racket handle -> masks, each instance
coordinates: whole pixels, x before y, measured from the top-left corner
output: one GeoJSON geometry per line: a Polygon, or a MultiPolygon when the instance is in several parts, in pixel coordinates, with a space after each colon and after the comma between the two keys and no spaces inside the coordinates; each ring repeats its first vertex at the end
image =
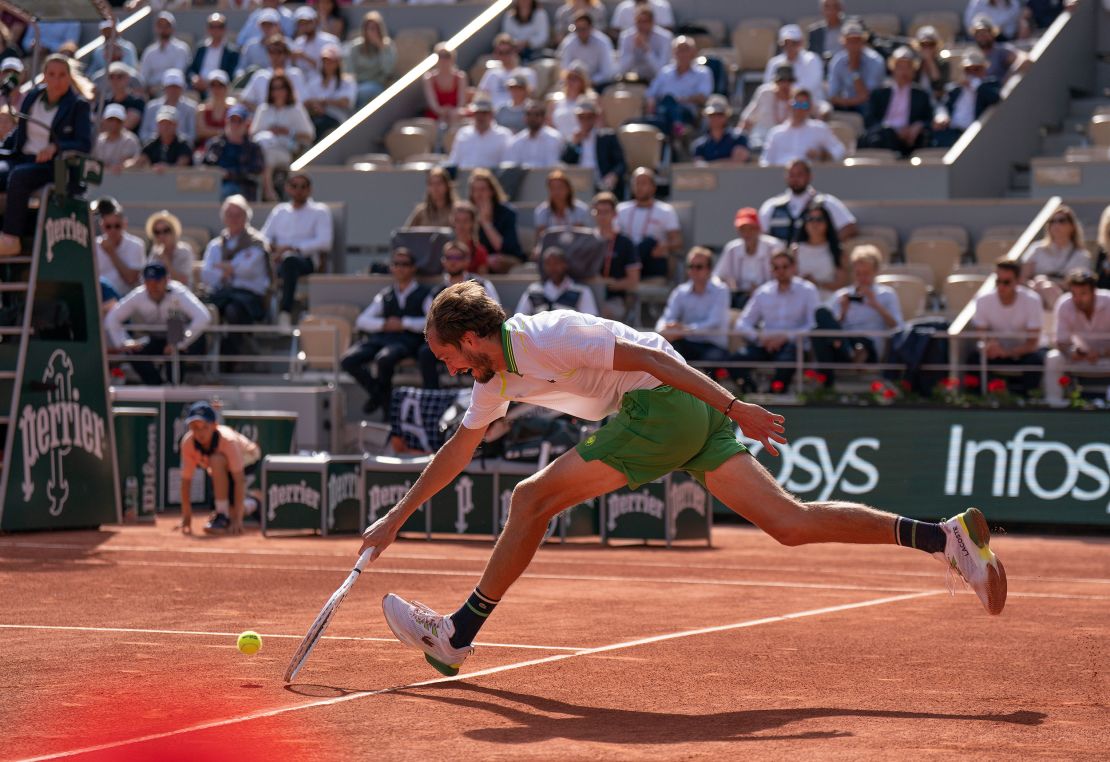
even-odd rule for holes
{"type": "Polygon", "coordinates": [[[373,547],[368,547],[360,556],[355,565],[354,569],[360,572],[363,571],[369,562],[372,554],[375,548],[373,547]]]}

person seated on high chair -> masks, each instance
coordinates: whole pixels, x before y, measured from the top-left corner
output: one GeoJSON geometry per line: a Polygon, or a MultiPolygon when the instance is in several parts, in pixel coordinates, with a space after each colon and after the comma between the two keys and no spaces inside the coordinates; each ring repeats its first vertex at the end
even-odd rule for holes
{"type": "Polygon", "coordinates": [[[202,400],[195,403],[188,410],[185,422],[188,428],[180,443],[181,463],[181,497],[182,515],[180,527],[183,534],[192,534],[192,519],[191,490],[192,478],[198,467],[211,477],[216,512],[205,525],[205,532],[211,534],[241,534],[246,500],[246,470],[257,464],[262,456],[259,445],[234,429],[217,422],[217,413],[210,403],[202,400]]]}

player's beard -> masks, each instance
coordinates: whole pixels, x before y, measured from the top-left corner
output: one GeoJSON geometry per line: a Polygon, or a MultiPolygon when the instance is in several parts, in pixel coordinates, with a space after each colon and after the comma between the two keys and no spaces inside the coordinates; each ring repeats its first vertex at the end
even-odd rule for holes
{"type": "Polygon", "coordinates": [[[479,383],[486,383],[490,381],[495,374],[492,364],[487,358],[478,353],[473,353],[464,349],[462,352],[469,366],[472,377],[479,383]]]}

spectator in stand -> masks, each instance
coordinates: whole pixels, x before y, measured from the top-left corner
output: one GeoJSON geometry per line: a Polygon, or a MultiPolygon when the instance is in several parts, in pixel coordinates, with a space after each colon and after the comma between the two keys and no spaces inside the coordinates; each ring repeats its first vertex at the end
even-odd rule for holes
{"type": "Polygon", "coordinates": [[[857,220],[838,197],[820,192],[812,186],[812,168],[805,159],[796,159],[787,163],[785,173],[786,191],[765,201],[760,207],[759,216],[761,229],[770,235],[788,243],[798,239],[804,225],[804,212],[811,202],[820,197],[820,202],[830,214],[839,240],[849,240],[858,234],[857,220]]]}
{"type": "Polygon", "coordinates": [[[506,80],[506,88],[509,94],[509,101],[496,109],[495,122],[514,133],[514,140],[517,133],[524,130],[526,122],[526,108],[530,102],[528,82],[522,77],[514,74],[506,80]]]}
{"type": "Polygon", "coordinates": [[[274,31],[283,35],[292,37],[295,32],[295,23],[292,10],[284,5],[284,0],[261,0],[260,6],[253,10],[246,20],[240,30],[236,40],[240,49],[245,49],[250,42],[269,38],[263,31],[261,24],[263,19],[272,19],[276,14],[279,26],[274,31]]]}
{"type": "MultiPolygon", "coordinates": [[[[192,355],[203,353],[205,344],[203,333],[211,321],[208,309],[187,287],[178,281],[169,279],[166,267],[160,263],[151,262],[142,269],[143,283],[131,291],[108,312],[104,320],[105,333],[113,349],[132,355],[170,357],[176,353],[192,355]],[[140,339],[132,338],[124,325],[130,321],[140,325],[159,325],[163,330],[149,332],[140,339]]],[[[172,380],[169,362],[131,361],[131,365],[145,385],[158,386],[172,380]]]]}
{"type": "Polygon", "coordinates": [[[347,39],[347,21],[340,5],[340,0],[318,0],[315,4],[319,15],[319,20],[322,30],[341,40],[347,39]]]}
{"type": "Polygon", "coordinates": [[[1098,289],[1110,289],[1110,206],[1107,206],[1100,215],[1097,232],[1097,257],[1094,269],[1095,274],[1098,280],[1098,289]]]}
{"type": "Polygon", "coordinates": [[[841,0],[818,0],[822,16],[822,20],[812,24],[807,28],[808,36],[807,42],[809,51],[819,56],[824,62],[828,62],[843,49],[842,42],[842,25],[845,18],[843,5],[841,0]]]}
{"type": "Polygon", "coordinates": [[[919,62],[916,84],[927,91],[935,104],[940,102],[950,79],[950,59],[942,53],[942,47],[939,35],[933,26],[927,25],[919,28],[912,43],[913,47],[917,54],[919,62]]]}
{"type": "Polygon", "coordinates": [[[585,65],[575,61],[569,68],[563,70],[561,76],[562,85],[559,91],[549,98],[548,124],[560,132],[566,141],[572,140],[579,131],[580,125],[577,110],[579,103],[587,100],[593,103],[595,115],[597,111],[597,94],[592,88],[585,65]]]}
{"type": "Polygon", "coordinates": [[[196,129],[196,140],[198,150],[203,151],[211,140],[224,132],[228,111],[235,103],[235,99],[228,97],[228,75],[221,69],[216,69],[209,74],[207,80],[207,98],[197,106],[196,129]]]}
{"type": "Polygon", "coordinates": [[[693,157],[702,162],[747,162],[751,159],[747,138],[739,131],[730,129],[728,124],[732,113],[726,97],[719,95],[709,96],[703,112],[707,123],[706,132],[694,141],[692,148],[693,157]]]}
{"type": "Polygon", "coordinates": [[[597,190],[615,193],[619,197],[623,196],[626,167],[623,151],[615,132],[608,129],[597,129],[599,115],[595,101],[583,99],[576,107],[576,115],[579,126],[578,130],[565,146],[562,157],[564,163],[592,169],[594,173],[594,185],[597,190]]]}
{"type": "Polygon", "coordinates": [[[157,15],[154,26],[155,41],[144,50],[140,60],[139,72],[142,80],[152,96],[157,92],[157,83],[164,85],[163,76],[172,69],[181,73],[190,66],[193,56],[189,45],[175,36],[176,18],[168,11],[162,11],[157,15]]]}
{"type": "Polygon", "coordinates": [[[611,30],[618,36],[625,31],[634,26],[637,13],[644,8],[652,10],[654,23],[668,30],[675,28],[676,24],[673,10],[668,0],[621,0],[614,9],[609,25],[611,30]]]}
{"type": "Polygon", "coordinates": [[[784,123],[790,118],[795,80],[793,67],[788,64],[778,66],[773,75],[773,82],[761,85],[756,91],[741,115],[740,130],[747,138],[751,147],[761,148],[765,142],[767,135],[772,128],[784,123]]]}
{"type": "Polygon", "coordinates": [[[294,157],[310,145],[315,137],[315,130],[302,104],[297,101],[289,78],[284,73],[276,73],[269,79],[267,100],[258,109],[251,123],[250,130],[251,137],[263,150],[266,168],[263,174],[263,199],[269,201],[277,200],[274,179],[274,172],[288,169],[294,157]]]}
{"type": "MultiPolygon", "coordinates": [[[[360,108],[379,96],[393,77],[393,69],[397,60],[397,51],[381,13],[374,11],[368,11],[362,19],[362,34],[347,43],[343,53],[346,58],[346,70],[354,74],[355,81],[359,83],[359,102],[355,105],[360,108]]],[[[455,106],[462,106],[462,99],[455,106]]]]}
{"type": "Polygon", "coordinates": [[[569,277],[567,259],[564,250],[556,246],[551,246],[543,251],[540,261],[541,281],[529,285],[518,301],[515,312],[526,315],[535,315],[543,312],[561,310],[570,310],[592,315],[599,315],[592,289],[588,286],[579,284],[569,277]]]}
{"type": "Polygon", "coordinates": [[[605,256],[603,260],[600,275],[605,287],[604,301],[601,307],[603,317],[625,322],[638,318],[630,314],[635,305],[635,296],[640,282],[642,263],[634,243],[628,236],[620,232],[616,225],[618,199],[611,192],[601,192],[593,197],[591,211],[598,236],[605,245],[605,256]]]}
{"type": "Polygon", "coordinates": [[[500,184],[491,172],[483,168],[476,168],[470,174],[468,181],[468,199],[476,208],[479,240],[489,253],[489,270],[493,273],[505,273],[528,258],[519,244],[516,212],[509,206],[507,197],[500,184]]]}
{"type": "Polygon", "coordinates": [[[661,124],[665,135],[681,137],[687,134],[689,128],[697,125],[700,120],[700,110],[713,91],[713,77],[708,67],[695,62],[697,49],[692,37],[682,36],[674,39],[672,46],[674,62],[664,67],[652,81],[646,92],[645,108],[649,114],[653,114],[661,124]]]}
{"type": "Polygon", "coordinates": [[[452,227],[454,208],[456,200],[453,183],[448,172],[443,167],[433,167],[428,174],[426,182],[426,194],[423,201],[417,204],[403,227],[452,227]]]}
{"type": "Polygon", "coordinates": [[[226,41],[227,18],[221,13],[211,13],[206,20],[206,28],[208,36],[203,45],[198,47],[188,68],[185,72],[192,89],[201,94],[207,93],[210,78],[216,71],[223,71],[226,84],[237,70],[239,62],[239,51],[226,41]]]}
{"type": "Polygon", "coordinates": [[[1024,3],[1019,0],[969,0],[964,13],[964,23],[968,37],[974,37],[974,27],[977,20],[981,17],[988,18],[999,31],[997,36],[999,40],[1015,40],[1028,35],[1029,29],[1025,28],[1025,34],[1022,34],[1024,3]]]}
{"type": "Polygon", "coordinates": [[[971,35],[987,63],[986,76],[994,78],[1003,83],[1011,73],[1015,73],[1026,65],[1027,59],[1025,55],[1008,43],[999,41],[999,29],[987,16],[980,16],[974,20],[970,29],[971,35]]]}
{"type": "Polygon", "coordinates": [[[183,167],[192,165],[192,150],[189,144],[183,141],[178,132],[178,113],[174,106],[161,106],[156,114],[156,136],[144,145],[140,154],[126,164],[127,168],[138,169],[150,168],[156,173],[160,173],[171,167],[183,167]]]}
{"type": "Polygon", "coordinates": [[[556,43],[564,39],[577,17],[582,13],[589,13],[595,29],[605,25],[606,8],[602,5],[601,0],[565,0],[564,4],[555,10],[553,29],[556,43]]]}
{"type": "Polygon", "coordinates": [[[308,79],[310,75],[320,70],[320,53],[327,46],[340,47],[341,41],[329,32],[320,30],[318,13],[314,7],[302,6],[293,13],[296,23],[296,36],[291,46],[293,65],[301,69],[308,79]]]}
{"type": "MultiPolygon", "coordinates": [[[[829,306],[819,307],[816,312],[816,328],[824,330],[843,330],[848,334],[844,338],[818,337],[813,338],[814,352],[820,362],[855,363],[875,363],[882,357],[883,337],[849,335],[853,331],[895,331],[901,329],[903,322],[900,302],[897,294],[891,287],[876,283],[875,279],[881,269],[882,259],[878,249],[870,245],[861,245],[854,250],[850,259],[854,283],[837,290],[829,306]]],[[[825,373],[827,387],[832,387],[835,380],[835,371],[829,368],[825,373]]]]}
{"type": "Polygon", "coordinates": [[[124,127],[126,116],[125,108],[119,104],[110,104],[105,107],[101,123],[101,131],[98,135],[92,151],[92,157],[104,163],[107,172],[118,174],[126,162],[138,156],[141,150],[141,146],[136,135],[124,127]]]}
{"type": "Polygon", "coordinates": [[[392,379],[396,366],[404,359],[415,358],[424,341],[425,320],[432,301],[430,289],[415,280],[415,259],[405,247],[393,251],[391,258],[391,270],[394,282],[376,295],[370,305],[357,317],[356,326],[366,337],[349,349],[342,358],[341,365],[367,393],[368,397],[362,412],[369,416],[381,408],[385,409],[384,419],[389,420],[392,395],[392,379]]]}
{"type": "Polygon", "coordinates": [[[635,9],[635,23],[620,33],[618,48],[618,72],[623,79],[649,82],[671,61],[673,36],[670,32],[655,23],[654,11],[650,5],[642,4],[635,9]]]}
{"type": "Polygon", "coordinates": [[[124,122],[125,128],[134,132],[139,130],[146,106],[146,101],[131,90],[131,83],[136,72],[123,62],[114,62],[108,65],[107,83],[109,88],[105,100],[105,108],[112,104],[119,104],[125,109],[126,115],[124,122]]]}
{"type": "Polygon", "coordinates": [[[164,209],[149,216],[144,227],[147,237],[152,243],[146,264],[157,263],[165,268],[170,278],[188,288],[192,287],[195,254],[190,246],[181,241],[182,228],[180,220],[172,213],[164,209]]]}
{"type": "Polygon", "coordinates": [[[249,111],[240,104],[228,108],[224,133],[213,139],[205,150],[202,160],[202,165],[218,167],[224,171],[221,187],[221,200],[237,194],[249,199],[257,199],[259,179],[265,169],[265,161],[262,148],[247,136],[249,111]]]}
{"type": "Polygon", "coordinates": [[[810,92],[803,88],[794,88],[789,121],[772,128],[768,133],[760,159],[761,166],[786,165],[796,159],[808,159],[814,161],[840,161],[844,157],[845,147],[825,122],[811,118],[814,105],[810,92]]]}
{"type": "Polygon", "coordinates": [[[452,214],[453,240],[466,247],[471,255],[470,268],[475,272],[484,274],[489,272],[489,250],[481,242],[478,237],[478,213],[476,207],[470,201],[460,200],[455,203],[452,214]]]}
{"type": "Polygon", "coordinates": [[[1059,382],[1069,364],[1081,366],[1074,371],[1082,375],[1087,368],[1103,375],[1110,366],[1110,291],[1097,288],[1097,278],[1088,271],[1075,271],[1068,274],[1067,283],[1069,292],[1056,302],[1054,319],[1056,333],[1054,345],[1045,358],[1044,388],[1046,401],[1052,407],[1064,407],[1068,404],[1064,397],[1064,386],[1059,382]]]}
{"type": "Polygon", "coordinates": [[[721,362],[729,359],[728,342],[730,296],[728,287],[712,274],[713,258],[709,249],[695,245],[686,255],[687,281],[677,286],[668,297],[665,309],[655,325],[655,331],[663,336],[689,363],[706,363],[721,362]]]}
{"type": "Polygon", "coordinates": [[[446,163],[459,169],[496,168],[503,160],[513,133],[493,122],[493,106],[489,99],[479,95],[472,104],[473,123],[464,125],[458,130],[449,156],[446,163]]]}
{"type": "Polygon", "coordinates": [[[797,24],[787,24],[779,30],[778,39],[782,52],[772,57],[766,65],[763,80],[764,85],[775,83],[780,67],[790,66],[795,85],[806,89],[813,95],[816,102],[821,104],[825,102],[824,62],[819,54],[806,49],[803,45],[803,32],[797,24]]]}
{"type": "Polygon", "coordinates": [[[261,234],[269,243],[274,269],[282,284],[279,305],[278,326],[289,327],[292,323],[291,315],[294,305],[298,280],[314,272],[322,272],[324,263],[333,246],[333,220],[327,205],[311,199],[312,185],[309,176],[303,173],[293,173],[287,179],[285,185],[286,196],[289,200],[274,206],[261,229],[261,234]]]}
{"type": "Polygon", "coordinates": [[[612,43],[607,36],[595,28],[591,12],[580,12],[576,16],[568,34],[564,37],[558,48],[557,52],[561,67],[565,70],[570,68],[573,63],[580,62],[584,65],[590,82],[600,90],[615,79],[616,74],[614,58],[615,52],[612,43]]]}
{"type": "Polygon", "coordinates": [[[165,72],[162,78],[162,95],[149,101],[144,109],[142,123],[138,134],[141,141],[147,143],[156,137],[158,130],[157,126],[159,115],[164,108],[171,107],[175,109],[177,121],[177,132],[183,141],[191,145],[196,140],[196,114],[197,104],[191,99],[185,96],[185,82],[183,73],[177,69],[170,69],[165,72]]]}
{"type": "Polygon", "coordinates": [[[564,171],[556,169],[548,173],[547,178],[548,197],[536,207],[534,214],[535,237],[538,245],[548,228],[559,227],[591,227],[591,209],[583,202],[576,198],[570,180],[564,171]]]}
{"type": "Polygon", "coordinates": [[[829,65],[828,80],[828,99],[834,110],[849,111],[864,114],[872,91],[881,86],[886,75],[886,65],[882,57],[868,45],[866,29],[856,20],[846,20],[842,28],[842,44],[844,49],[833,58],[829,65]]]}
{"type": "Polygon", "coordinates": [[[423,85],[426,107],[424,116],[435,119],[442,124],[454,125],[459,119],[461,106],[465,105],[468,80],[467,74],[456,66],[454,52],[450,50],[442,43],[438,43],[433,50],[437,58],[436,65],[423,76],[423,85]]]}
{"type": "Polygon", "coordinates": [[[502,32],[511,38],[521,59],[525,61],[530,61],[549,45],[551,39],[550,20],[546,11],[534,0],[515,0],[512,8],[502,19],[502,32]]]}
{"type": "Polygon", "coordinates": [[[912,50],[904,46],[895,50],[890,59],[890,65],[893,77],[889,84],[872,91],[865,117],[866,132],[860,139],[860,147],[894,150],[907,157],[916,149],[928,145],[931,138],[929,131],[933,121],[933,109],[930,94],[915,83],[918,63],[912,50]]]}
{"type": "Polygon", "coordinates": [[[93,210],[98,217],[101,234],[96,240],[95,249],[98,273],[111,287],[117,295],[126,295],[139,284],[140,273],[146,261],[146,249],[143,240],[127,231],[128,222],[121,204],[111,197],[102,197],[95,202],[93,210]]]}
{"type": "MultiPolygon", "coordinates": [[[[38,23],[38,47],[41,54],[46,55],[62,52],[67,45],[79,46],[81,34],[79,21],[49,21],[38,23]]],[[[28,26],[23,36],[21,44],[24,51],[29,53],[35,49],[36,39],[35,28],[28,26]]]]}
{"type": "Polygon", "coordinates": [[[241,47],[236,77],[247,74],[251,74],[259,69],[267,69],[272,65],[267,46],[267,41],[276,36],[283,37],[281,23],[281,16],[274,8],[263,8],[257,17],[259,35],[241,47]]]}
{"type": "Polygon", "coordinates": [[[340,48],[336,45],[327,45],[320,51],[320,74],[314,76],[309,90],[310,96],[304,103],[314,126],[317,140],[325,136],[350,117],[357,98],[357,84],[352,76],[344,72],[340,48]]]}
{"type": "MultiPolygon", "coordinates": [[[[773,279],[757,288],[738,319],[736,329],[744,335],[747,345],[732,357],[739,361],[773,361],[777,363],[770,388],[772,392],[783,392],[789,387],[794,375],[797,355],[801,341],[797,334],[812,330],[815,325],[815,315],[819,301],[816,287],[796,275],[794,255],[783,250],[773,255],[771,265],[773,279]]],[[[729,373],[740,385],[742,390],[758,391],[749,368],[736,368],[729,373]]]]}
{"type": "Polygon", "coordinates": [[[510,77],[523,78],[527,83],[529,93],[533,91],[539,86],[535,70],[520,65],[520,59],[514,41],[509,35],[503,33],[496,36],[492,49],[493,57],[487,64],[486,69],[477,86],[477,90],[487,95],[496,110],[510,101],[507,83],[510,77]]]}
{"type": "Polygon", "coordinates": [[[1067,278],[1073,271],[1092,272],[1092,263],[1090,255],[1085,246],[1083,229],[1073,210],[1068,205],[1059,205],[1049,218],[1041,240],[1032,244],[1022,257],[1021,281],[1040,296],[1046,310],[1051,310],[1065,291],[1067,278]]]}
{"type": "Polygon", "coordinates": [[[90,53],[86,69],[89,73],[90,79],[97,80],[106,72],[108,66],[115,61],[120,61],[133,69],[138,67],[138,57],[137,50],[132,42],[117,34],[113,37],[112,31],[114,27],[114,21],[104,20],[99,23],[99,29],[104,42],[90,53]]]}
{"type": "Polygon", "coordinates": [[[680,254],[683,245],[682,234],[677,214],[671,205],[655,198],[657,187],[653,170],[642,167],[635,170],[632,176],[632,200],[620,203],[617,208],[617,217],[620,230],[630,237],[636,247],[642,263],[642,277],[647,278],[669,278],[671,270],[671,257],[680,254]]]}
{"type": "MultiPolygon", "coordinates": [[[[977,341],[978,349],[971,354],[968,362],[975,367],[984,355],[989,366],[1043,365],[1046,349],[1039,347],[1043,316],[1041,298],[1035,293],[1020,284],[1020,263],[1000,258],[996,263],[995,290],[976,296],[970,326],[973,331],[989,332],[991,337],[977,341]]],[[[1022,373],[1016,392],[1025,393],[1037,388],[1042,374],[1038,371],[1027,371],[1022,373]]]]}
{"type": "Polygon", "coordinates": [[[791,250],[794,256],[797,274],[814,284],[818,289],[821,301],[827,301],[835,291],[847,284],[848,276],[842,260],[842,248],[829,211],[818,197],[808,204],[802,215],[803,226],[798,232],[798,236],[792,243],[791,250]]]}
{"type": "Polygon", "coordinates": [[[742,310],[756,288],[771,280],[771,259],[774,254],[785,249],[784,243],[778,239],[762,233],[757,211],[751,207],[744,207],[737,211],[734,221],[738,237],[725,244],[714,270],[714,276],[726,284],[732,293],[731,306],[742,310]]]}
{"type": "Polygon", "coordinates": [[[276,36],[266,39],[267,53],[270,60],[270,66],[256,71],[250,78],[247,84],[240,93],[239,101],[251,109],[256,109],[268,100],[269,86],[271,80],[277,73],[281,73],[290,85],[292,97],[299,100],[307,90],[307,84],[303,73],[299,68],[292,66],[289,56],[289,46],[284,37],[276,36]]]}
{"type": "MultiPolygon", "coordinates": [[[[12,90],[6,95],[0,94],[0,107],[8,107],[13,112],[18,112],[23,97],[29,88],[26,82],[25,69],[23,62],[19,58],[12,56],[0,59],[0,81],[10,81],[14,84],[12,90]]],[[[14,118],[9,113],[8,118],[13,121],[10,128],[14,128],[14,118]]]]}
{"type": "Polygon", "coordinates": [[[529,168],[547,168],[559,165],[563,149],[563,138],[557,130],[545,124],[546,109],[543,103],[532,100],[525,101],[524,113],[525,127],[514,136],[509,143],[504,158],[506,162],[529,168]]]}
{"type": "Polygon", "coordinates": [[[963,62],[964,79],[962,83],[953,82],[949,85],[944,98],[935,111],[932,144],[938,147],[950,147],[956,143],[965,130],[982,116],[984,112],[1001,99],[1001,84],[997,79],[988,76],[986,59],[977,50],[964,55],[963,62]]]}
{"type": "MultiPolygon", "coordinates": [[[[266,241],[259,231],[249,225],[253,213],[247,199],[239,195],[231,195],[221,204],[221,217],[224,228],[206,247],[200,278],[207,291],[205,300],[216,307],[223,323],[238,326],[260,323],[267,317],[266,299],[272,280],[266,241]]],[[[241,354],[245,334],[231,331],[222,339],[221,352],[232,356],[241,354]]]]}

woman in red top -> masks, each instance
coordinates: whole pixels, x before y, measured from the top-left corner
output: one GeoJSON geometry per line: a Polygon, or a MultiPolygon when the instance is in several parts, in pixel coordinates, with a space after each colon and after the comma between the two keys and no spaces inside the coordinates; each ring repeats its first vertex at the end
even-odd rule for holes
{"type": "Polygon", "coordinates": [[[197,147],[198,152],[202,153],[211,139],[223,134],[228,109],[236,103],[235,99],[228,97],[228,78],[226,73],[221,70],[217,69],[212,71],[209,77],[208,97],[197,107],[196,127],[197,147]]]}
{"type": "Polygon", "coordinates": [[[433,48],[439,62],[423,76],[423,85],[427,108],[423,115],[448,124],[454,124],[460,116],[460,109],[465,104],[468,81],[466,73],[456,67],[454,53],[448,50],[442,42],[433,48]]]}
{"type": "Polygon", "coordinates": [[[477,226],[478,211],[474,204],[468,201],[460,200],[455,203],[452,215],[454,234],[454,240],[466,246],[471,254],[471,261],[469,271],[477,273],[489,273],[489,250],[478,241],[477,226]]]}

